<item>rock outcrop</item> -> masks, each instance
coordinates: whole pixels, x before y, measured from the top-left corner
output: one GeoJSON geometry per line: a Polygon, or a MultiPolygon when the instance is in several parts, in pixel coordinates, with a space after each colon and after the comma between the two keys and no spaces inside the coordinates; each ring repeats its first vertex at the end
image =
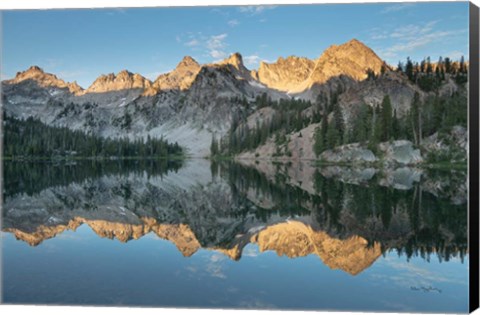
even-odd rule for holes
{"type": "Polygon", "coordinates": [[[331,79],[337,79],[341,77],[346,77],[357,81],[361,81],[367,78],[367,70],[371,70],[375,73],[379,74],[384,63],[371,49],[356,39],[352,40],[341,45],[334,45],[330,47],[316,60],[312,60],[305,58],[290,56],[285,59],[280,58],[274,63],[268,63],[262,62],[258,70],[252,73],[260,82],[269,87],[292,94],[297,94],[301,97],[314,98],[307,92],[314,87],[325,84],[331,79]]]}
{"type": "Polygon", "coordinates": [[[320,155],[320,159],[325,162],[332,163],[367,163],[376,162],[378,159],[373,153],[372,151],[366,148],[358,143],[354,143],[341,146],[331,150],[326,150],[320,155]]]}
{"type": "MultiPolygon", "coordinates": [[[[45,88],[49,88],[68,89],[69,92],[73,94],[78,95],[82,93],[83,89],[75,82],[70,83],[58,78],[54,75],[49,73],[45,73],[40,67],[36,66],[31,66],[30,68],[22,72],[18,72],[14,79],[4,81],[4,83],[11,85],[18,84],[30,80],[36,82],[40,86],[45,88]]],[[[51,93],[54,94],[55,90],[51,93]]]]}
{"type": "Polygon", "coordinates": [[[338,77],[343,75],[358,81],[363,80],[367,78],[367,70],[371,70],[375,73],[380,73],[381,68],[384,63],[375,53],[375,52],[358,40],[354,39],[344,44],[338,46],[334,45],[325,50],[317,61],[313,70],[308,79],[297,89],[299,92],[310,88],[314,85],[324,83],[331,78],[338,77]]]}
{"type": "Polygon", "coordinates": [[[396,141],[380,143],[379,145],[379,149],[381,153],[383,161],[387,163],[396,163],[405,165],[409,165],[421,163],[423,160],[419,149],[414,149],[412,142],[405,140],[396,140],[396,141]]]}
{"type": "Polygon", "coordinates": [[[134,74],[126,70],[123,70],[116,74],[112,73],[98,77],[92,84],[84,93],[102,93],[123,90],[134,89],[138,89],[145,90],[151,86],[151,82],[147,79],[137,73],[134,74]]]}
{"type": "Polygon", "coordinates": [[[176,67],[174,70],[168,73],[160,75],[153,83],[151,87],[145,91],[145,95],[154,95],[160,91],[171,90],[185,90],[189,88],[200,70],[201,66],[190,56],[185,56],[182,60],[176,67]]]}
{"type": "Polygon", "coordinates": [[[271,88],[286,92],[288,92],[308,79],[315,65],[315,62],[307,58],[292,56],[285,58],[279,57],[276,62],[272,63],[261,62],[258,71],[253,71],[253,76],[263,84],[271,88]]]}

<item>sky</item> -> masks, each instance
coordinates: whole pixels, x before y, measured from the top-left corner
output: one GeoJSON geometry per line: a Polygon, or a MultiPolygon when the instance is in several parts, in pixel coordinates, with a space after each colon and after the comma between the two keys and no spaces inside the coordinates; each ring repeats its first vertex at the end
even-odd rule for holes
{"type": "Polygon", "coordinates": [[[76,81],[86,89],[100,74],[115,73],[125,69],[153,80],[159,75],[172,70],[184,56],[190,55],[200,63],[208,63],[220,60],[235,52],[240,52],[248,69],[256,69],[261,61],[272,62],[278,58],[293,55],[317,59],[325,49],[334,44],[338,45],[355,38],[363,42],[390,64],[395,65],[409,57],[419,61],[429,55],[434,62],[440,56],[458,59],[463,55],[468,59],[468,2],[431,3],[335,4],[262,6],[231,6],[176,8],[85,9],[71,10],[23,10],[2,12],[2,80],[14,77],[16,73],[35,64],[67,81],[76,81]]]}

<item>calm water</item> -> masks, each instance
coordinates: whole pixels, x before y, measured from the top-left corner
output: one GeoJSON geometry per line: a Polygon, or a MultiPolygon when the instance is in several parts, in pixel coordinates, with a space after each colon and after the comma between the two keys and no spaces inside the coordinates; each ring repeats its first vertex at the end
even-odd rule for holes
{"type": "Polygon", "coordinates": [[[407,168],[384,170],[336,167],[316,168],[304,162],[285,165],[261,162],[251,164],[211,163],[205,160],[189,160],[184,162],[158,162],[140,161],[97,163],[92,162],[60,163],[4,163],[3,254],[3,303],[33,304],[120,305],[243,308],[447,312],[466,312],[468,307],[467,195],[466,174],[461,172],[446,173],[407,168]]]}

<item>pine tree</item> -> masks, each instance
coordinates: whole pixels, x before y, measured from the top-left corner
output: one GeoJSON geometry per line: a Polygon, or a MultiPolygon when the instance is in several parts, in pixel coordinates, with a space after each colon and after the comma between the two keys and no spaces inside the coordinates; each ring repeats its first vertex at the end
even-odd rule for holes
{"type": "Polygon", "coordinates": [[[405,68],[405,72],[410,81],[414,82],[414,75],[413,70],[414,67],[412,62],[410,58],[408,56],[405,68]]]}
{"type": "Polygon", "coordinates": [[[418,145],[420,144],[422,135],[421,134],[422,125],[421,112],[420,108],[421,106],[420,96],[418,92],[415,92],[414,97],[412,101],[410,113],[410,122],[414,139],[415,144],[418,145]]]}
{"type": "Polygon", "coordinates": [[[387,64],[384,62],[383,61],[381,68],[381,74],[383,75],[387,72],[388,68],[387,64]]]}
{"type": "Polygon", "coordinates": [[[392,131],[392,138],[395,139],[401,139],[402,135],[403,137],[401,130],[399,119],[398,120],[396,109],[394,109],[393,112],[392,131]]]}
{"type": "Polygon", "coordinates": [[[392,121],[392,106],[389,95],[385,95],[382,102],[380,111],[381,115],[380,124],[381,133],[379,139],[380,137],[380,141],[388,141],[392,137],[393,131],[392,126],[393,128],[392,121]]]}
{"type": "Polygon", "coordinates": [[[460,73],[466,73],[467,71],[464,59],[464,57],[462,54],[460,61],[459,69],[460,73]]]}
{"type": "Polygon", "coordinates": [[[450,74],[452,70],[452,66],[450,58],[446,57],[444,60],[445,73],[446,73],[450,74]]]}
{"type": "Polygon", "coordinates": [[[354,142],[363,142],[368,140],[368,134],[370,121],[371,117],[369,117],[369,108],[367,104],[362,104],[359,109],[356,119],[353,121],[352,136],[351,140],[354,142]]]}
{"type": "Polygon", "coordinates": [[[212,139],[210,149],[210,155],[213,157],[217,155],[218,155],[219,151],[218,148],[218,144],[215,135],[212,135],[212,139]]]}
{"type": "Polygon", "coordinates": [[[337,131],[338,136],[338,140],[337,145],[339,145],[343,143],[345,130],[345,125],[341,108],[338,104],[334,107],[333,115],[333,119],[334,121],[333,126],[337,131]]]}
{"type": "Polygon", "coordinates": [[[332,149],[341,144],[341,140],[340,133],[336,125],[335,121],[332,121],[328,126],[326,137],[326,148],[328,149],[332,149]]]}
{"type": "Polygon", "coordinates": [[[402,72],[404,71],[403,67],[403,63],[400,61],[399,60],[396,71],[398,72],[402,72]]]}
{"type": "Polygon", "coordinates": [[[313,147],[314,152],[317,157],[324,151],[324,138],[320,127],[315,128],[315,132],[314,136],[315,140],[313,147]]]}

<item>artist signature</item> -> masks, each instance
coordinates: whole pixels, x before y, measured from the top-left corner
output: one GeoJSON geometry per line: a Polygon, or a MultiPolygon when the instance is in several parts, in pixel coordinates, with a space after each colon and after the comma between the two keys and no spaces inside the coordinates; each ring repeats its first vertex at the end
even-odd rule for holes
{"type": "Polygon", "coordinates": [[[441,293],[442,291],[441,289],[430,286],[428,287],[420,286],[422,287],[411,286],[410,289],[414,291],[432,292],[436,292],[441,293]]]}

